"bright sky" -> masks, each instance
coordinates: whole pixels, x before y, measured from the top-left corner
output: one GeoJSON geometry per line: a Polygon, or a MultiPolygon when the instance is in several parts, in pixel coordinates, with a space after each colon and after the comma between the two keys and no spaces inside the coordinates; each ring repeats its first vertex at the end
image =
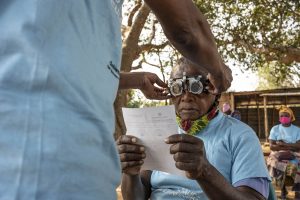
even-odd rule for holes
{"type": "Polygon", "coordinates": [[[257,88],[258,84],[258,79],[257,75],[252,72],[249,71],[243,72],[238,68],[231,68],[233,76],[233,81],[231,86],[229,89],[229,91],[236,91],[234,92],[243,91],[253,91],[257,88]]]}

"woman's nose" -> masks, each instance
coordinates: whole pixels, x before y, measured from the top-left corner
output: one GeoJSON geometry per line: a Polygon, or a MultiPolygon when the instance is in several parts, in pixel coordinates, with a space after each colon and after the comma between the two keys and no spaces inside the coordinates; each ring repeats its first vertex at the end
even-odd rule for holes
{"type": "Polygon", "coordinates": [[[186,89],[184,90],[183,91],[181,97],[181,101],[184,101],[189,102],[193,100],[193,98],[194,98],[192,93],[191,93],[186,89]]]}

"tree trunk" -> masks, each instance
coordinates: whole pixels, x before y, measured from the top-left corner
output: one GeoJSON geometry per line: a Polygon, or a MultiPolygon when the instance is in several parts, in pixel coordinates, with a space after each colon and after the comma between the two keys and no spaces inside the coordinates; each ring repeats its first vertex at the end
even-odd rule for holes
{"type": "MultiPolygon", "coordinates": [[[[127,37],[123,42],[122,54],[121,67],[121,71],[123,72],[127,72],[131,71],[132,64],[134,60],[138,58],[139,54],[141,53],[140,50],[138,42],[139,42],[139,37],[143,28],[150,11],[149,7],[144,3],[139,10],[134,22],[127,37]]],[[[118,91],[118,93],[116,99],[114,103],[116,123],[115,128],[115,135],[114,133],[115,139],[116,139],[122,135],[126,134],[126,129],[121,108],[127,105],[127,90],[122,90],[124,91],[118,91]]]]}

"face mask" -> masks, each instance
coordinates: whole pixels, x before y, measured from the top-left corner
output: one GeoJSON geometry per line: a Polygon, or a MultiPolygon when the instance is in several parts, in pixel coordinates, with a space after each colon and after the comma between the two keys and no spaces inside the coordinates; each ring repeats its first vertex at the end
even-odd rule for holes
{"type": "Polygon", "coordinates": [[[289,124],[291,121],[290,117],[280,117],[279,122],[280,120],[281,124],[289,124]]]}
{"type": "Polygon", "coordinates": [[[217,104],[214,104],[212,109],[205,115],[200,118],[201,119],[193,120],[182,120],[178,115],[176,118],[177,123],[181,129],[185,131],[187,135],[193,135],[193,136],[197,134],[206,127],[213,118],[217,115],[218,111],[218,109],[217,104]]]}

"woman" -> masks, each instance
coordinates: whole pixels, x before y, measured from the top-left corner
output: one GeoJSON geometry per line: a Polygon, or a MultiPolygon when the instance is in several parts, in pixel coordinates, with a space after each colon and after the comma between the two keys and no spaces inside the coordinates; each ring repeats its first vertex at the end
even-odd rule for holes
{"type": "Polygon", "coordinates": [[[293,189],[295,192],[295,199],[300,199],[300,176],[296,173],[300,173],[299,162],[300,154],[298,153],[300,149],[300,128],[291,124],[295,119],[293,112],[291,109],[283,105],[279,110],[279,118],[280,124],[275,126],[271,129],[269,138],[271,153],[267,161],[268,166],[271,177],[274,178],[281,188],[281,198],[286,200],[287,193],[286,186],[287,180],[291,178],[293,183],[293,189]]]}
{"type": "Polygon", "coordinates": [[[155,170],[151,171],[140,171],[143,161],[146,156],[144,152],[144,147],[137,143],[138,139],[127,135],[120,137],[117,143],[119,151],[123,174],[122,183],[122,193],[125,200],[145,199],[158,200],[180,200],[184,199],[188,200],[227,199],[235,200],[250,199],[266,199],[268,195],[269,182],[268,173],[264,161],[263,156],[258,139],[253,131],[246,124],[225,115],[218,110],[218,101],[219,95],[209,94],[205,88],[209,85],[205,78],[206,76],[205,71],[200,70],[187,60],[181,59],[177,67],[173,69],[169,83],[170,90],[175,107],[180,134],[170,135],[165,142],[170,145],[170,152],[174,158],[174,163],[178,169],[185,171],[186,177],[181,177],[155,170]]]}

